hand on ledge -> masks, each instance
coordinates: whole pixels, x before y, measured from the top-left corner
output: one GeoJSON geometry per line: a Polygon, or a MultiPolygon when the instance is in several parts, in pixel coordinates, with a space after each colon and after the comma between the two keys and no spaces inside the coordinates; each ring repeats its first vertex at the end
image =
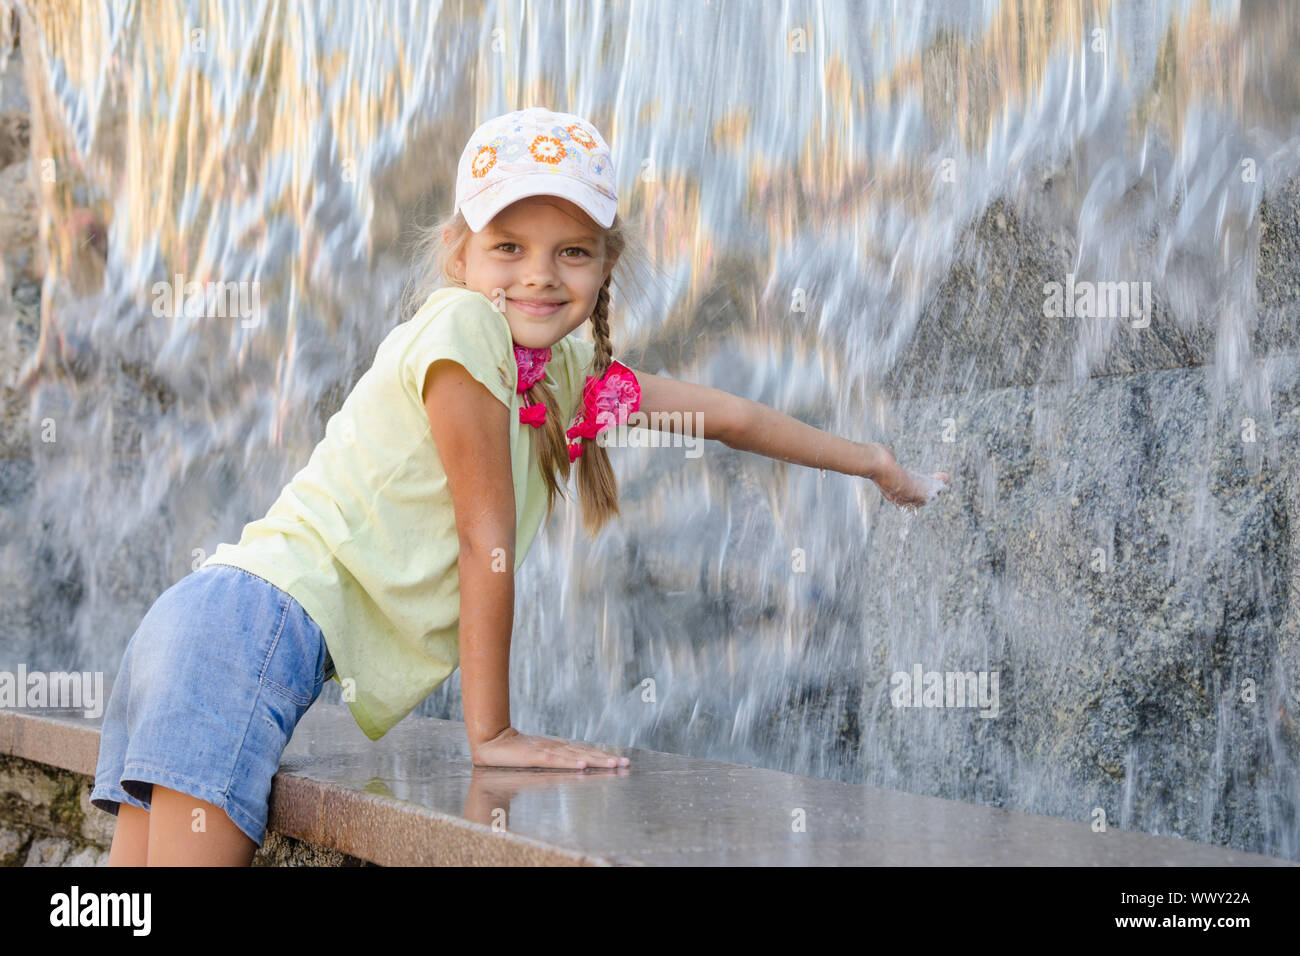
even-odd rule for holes
{"type": "Polygon", "coordinates": [[[497,736],[472,747],[472,765],[482,767],[499,767],[573,769],[597,769],[625,767],[631,762],[628,758],[609,753],[582,742],[571,743],[562,739],[521,734],[511,726],[497,736]]]}

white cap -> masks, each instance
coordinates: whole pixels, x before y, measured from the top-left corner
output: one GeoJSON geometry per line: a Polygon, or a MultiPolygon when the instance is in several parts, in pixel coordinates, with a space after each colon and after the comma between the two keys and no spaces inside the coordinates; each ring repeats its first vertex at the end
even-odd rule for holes
{"type": "Polygon", "coordinates": [[[576,115],[532,107],[489,119],[473,132],[460,158],[456,186],[456,210],[462,213],[471,230],[479,233],[501,209],[521,199],[538,195],[554,195],[573,201],[605,229],[613,223],[617,209],[614,170],[609,147],[594,126],[576,115]]]}

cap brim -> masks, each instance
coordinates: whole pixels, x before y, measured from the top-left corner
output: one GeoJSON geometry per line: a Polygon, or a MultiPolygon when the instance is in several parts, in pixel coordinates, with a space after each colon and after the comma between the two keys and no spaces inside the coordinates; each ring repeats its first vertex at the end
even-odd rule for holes
{"type": "Polygon", "coordinates": [[[618,203],[593,188],[569,176],[558,174],[534,173],[521,175],[507,180],[499,192],[487,189],[460,205],[460,210],[471,230],[476,233],[481,231],[502,209],[521,199],[539,195],[557,196],[574,202],[603,228],[610,228],[615,217],[618,203]]]}

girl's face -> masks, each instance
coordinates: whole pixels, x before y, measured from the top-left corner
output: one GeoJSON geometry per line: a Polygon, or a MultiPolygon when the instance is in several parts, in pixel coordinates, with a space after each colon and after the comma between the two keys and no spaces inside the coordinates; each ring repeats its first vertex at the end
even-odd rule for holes
{"type": "Polygon", "coordinates": [[[550,347],[583,324],[594,310],[598,292],[617,261],[605,261],[603,231],[579,206],[558,196],[533,196],[515,202],[498,213],[479,233],[471,233],[460,256],[452,261],[452,271],[469,289],[480,292],[504,311],[515,345],[533,348],[550,347]]]}

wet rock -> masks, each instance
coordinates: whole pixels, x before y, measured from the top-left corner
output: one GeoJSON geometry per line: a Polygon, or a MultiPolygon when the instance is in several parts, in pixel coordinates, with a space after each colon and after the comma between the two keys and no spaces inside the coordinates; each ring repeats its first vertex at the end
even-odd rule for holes
{"type": "Polygon", "coordinates": [[[15,112],[0,114],[0,170],[24,159],[28,156],[30,145],[30,120],[26,114],[15,112]]]}
{"type": "Polygon", "coordinates": [[[42,837],[32,843],[23,866],[28,867],[54,867],[63,866],[73,849],[70,843],[63,839],[55,837],[42,837]]]}
{"type": "Polygon", "coordinates": [[[87,846],[69,853],[61,865],[68,867],[78,866],[99,867],[107,867],[110,854],[109,850],[99,847],[87,846]]]}
{"type": "Polygon", "coordinates": [[[33,831],[22,827],[10,826],[0,822],[0,867],[15,866],[21,864],[26,855],[26,850],[32,839],[33,831]]]}

